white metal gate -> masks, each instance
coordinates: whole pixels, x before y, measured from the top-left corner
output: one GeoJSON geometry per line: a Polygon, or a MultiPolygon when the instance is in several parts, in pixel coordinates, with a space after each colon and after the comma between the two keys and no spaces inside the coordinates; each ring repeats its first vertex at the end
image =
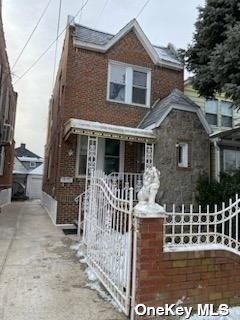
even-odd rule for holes
{"type": "Polygon", "coordinates": [[[133,207],[133,188],[125,189],[118,189],[113,185],[108,177],[101,172],[97,172],[92,176],[89,188],[85,196],[84,211],[83,234],[83,241],[86,246],[86,259],[88,264],[95,272],[99,279],[114,299],[122,311],[127,315],[129,314],[130,304],[131,272],[132,244],[132,229],[133,207]]]}

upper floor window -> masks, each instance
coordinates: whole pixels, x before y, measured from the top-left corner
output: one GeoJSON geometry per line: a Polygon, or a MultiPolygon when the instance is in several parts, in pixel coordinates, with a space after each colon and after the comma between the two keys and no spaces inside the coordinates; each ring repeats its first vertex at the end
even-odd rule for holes
{"type": "Polygon", "coordinates": [[[151,76],[151,70],[139,67],[131,66],[121,63],[111,62],[109,65],[108,90],[108,99],[112,101],[143,106],[150,106],[150,98],[151,76]]]}
{"type": "Polygon", "coordinates": [[[207,100],[205,103],[205,110],[206,118],[209,124],[217,126],[218,124],[218,101],[216,100],[207,100]]]}
{"type": "Polygon", "coordinates": [[[230,129],[233,125],[233,110],[232,103],[227,101],[217,100],[206,100],[205,105],[205,112],[206,118],[209,124],[212,125],[220,127],[230,127],[230,129]]]}
{"type": "Polygon", "coordinates": [[[221,112],[221,126],[226,127],[232,127],[233,123],[233,108],[231,103],[226,101],[222,101],[220,102],[221,112]]]}

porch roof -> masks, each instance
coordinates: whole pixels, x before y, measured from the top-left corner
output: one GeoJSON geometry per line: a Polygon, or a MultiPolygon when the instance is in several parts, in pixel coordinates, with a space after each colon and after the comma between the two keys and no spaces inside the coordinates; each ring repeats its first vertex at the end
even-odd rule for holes
{"type": "Polygon", "coordinates": [[[156,138],[155,134],[154,134],[153,130],[149,129],[143,129],[121,126],[113,125],[109,124],[71,118],[65,123],[64,130],[64,136],[66,141],[71,134],[75,134],[91,136],[96,136],[105,138],[121,140],[128,141],[143,143],[154,143],[156,138]]]}

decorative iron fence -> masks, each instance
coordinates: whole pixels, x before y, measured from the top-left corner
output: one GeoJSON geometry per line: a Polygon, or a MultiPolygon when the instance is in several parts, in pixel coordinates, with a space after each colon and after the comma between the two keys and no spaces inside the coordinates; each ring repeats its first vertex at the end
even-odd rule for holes
{"type": "Polygon", "coordinates": [[[181,210],[177,211],[174,204],[171,213],[168,212],[165,221],[165,251],[179,251],[202,250],[219,250],[221,249],[230,251],[240,255],[240,228],[239,224],[240,206],[240,200],[237,194],[234,202],[230,199],[228,206],[224,202],[220,210],[215,205],[214,212],[210,212],[209,205],[205,211],[203,211],[200,205],[197,211],[195,213],[191,204],[188,209],[183,205],[181,210]]]}
{"type": "Polygon", "coordinates": [[[133,188],[133,200],[136,201],[137,201],[137,195],[141,188],[142,188],[143,182],[143,173],[126,173],[112,172],[108,177],[111,182],[112,186],[117,189],[122,189],[129,190],[129,188],[133,188]]]}
{"type": "MultiPolygon", "coordinates": [[[[86,246],[86,260],[88,264],[94,271],[99,279],[114,299],[123,312],[128,315],[130,306],[131,267],[132,247],[132,229],[133,207],[133,188],[123,189],[118,189],[112,183],[111,179],[101,172],[95,172],[94,176],[92,176],[89,188],[86,194],[80,200],[80,206],[84,203],[83,240],[83,242],[86,246]]],[[[80,217],[83,208],[79,207],[80,217]]]]}

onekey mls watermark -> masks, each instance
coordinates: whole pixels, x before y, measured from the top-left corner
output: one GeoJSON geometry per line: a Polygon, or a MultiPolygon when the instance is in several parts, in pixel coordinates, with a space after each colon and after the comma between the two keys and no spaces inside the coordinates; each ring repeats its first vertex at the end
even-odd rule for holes
{"type": "Polygon", "coordinates": [[[198,304],[197,309],[197,313],[193,308],[193,307],[184,306],[180,306],[176,304],[166,304],[162,306],[156,307],[150,307],[143,304],[140,304],[136,305],[135,310],[136,315],[141,316],[146,316],[152,317],[159,316],[182,316],[186,317],[184,318],[189,320],[192,315],[196,314],[199,316],[225,316],[229,315],[229,306],[226,304],[222,304],[219,306],[217,311],[215,311],[215,307],[214,304],[198,304]]]}

